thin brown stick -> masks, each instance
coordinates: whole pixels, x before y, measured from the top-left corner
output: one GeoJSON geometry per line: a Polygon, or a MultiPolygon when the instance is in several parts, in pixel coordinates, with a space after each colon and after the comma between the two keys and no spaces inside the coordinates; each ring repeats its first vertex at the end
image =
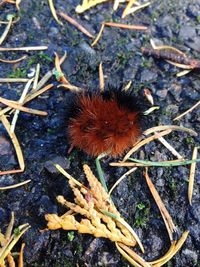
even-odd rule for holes
{"type": "Polygon", "coordinates": [[[197,103],[183,113],[178,116],[172,120],[175,121],[181,119],[181,118],[190,112],[194,110],[193,109],[197,108],[200,104],[200,99],[197,103]]]}
{"type": "Polygon", "coordinates": [[[92,34],[75,20],[71,17],[61,11],[59,11],[58,14],[59,15],[64,19],[74,26],[83,33],[90,38],[92,38],[93,40],[94,36],[92,34]]]}
{"type": "Polygon", "coordinates": [[[119,23],[109,22],[105,22],[106,27],[107,26],[120,28],[134,30],[144,30],[144,31],[148,30],[148,27],[141,25],[132,25],[119,23]]]}

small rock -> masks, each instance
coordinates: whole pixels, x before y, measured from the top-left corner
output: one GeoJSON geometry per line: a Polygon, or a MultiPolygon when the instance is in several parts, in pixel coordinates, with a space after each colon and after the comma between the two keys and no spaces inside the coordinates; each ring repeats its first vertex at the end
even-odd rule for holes
{"type": "Polygon", "coordinates": [[[163,187],[165,184],[165,180],[163,179],[158,179],[156,182],[156,186],[163,187]]]}
{"type": "Polygon", "coordinates": [[[164,90],[158,90],[156,93],[156,95],[160,98],[164,100],[166,98],[168,91],[167,89],[162,89],[164,90]]]}
{"type": "Polygon", "coordinates": [[[196,3],[192,4],[189,4],[188,8],[187,9],[187,15],[191,17],[196,17],[200,16],[200,5],[198,4],[194,4],[196,3]]]}
{"type": "Polygon", "coordinates": [[[141,74],[141,82],[143,82],[152,81],[157,79],[157,73],[149,70],[148,69],[144,69],[141,74]]]}
{"type": "Polygon", "coordinates": [[[200,37],[198,36],[194,37],[191,41],[187,41],[186,44],[187,46],[194,50],[198,52],[200,52],[200,37]]]}
{"type": "Polygon", "coordinates": [[[182,100],[181,95],[182,91],[182,87],[181,86],[177,84],[173,84],[169,89],[170,92],[174,97],[177,102],[180,102],[182,100]]]}
{"type": "Polygon", "coordinates": [[[70,165],[70,161],[67,158],[59,156],[54,156],[56,157],[52,157],[52,159],[45,162],[44,166],[50,173],[54,174],[59,173],[59,172],[54,165],[54,164],[58,164],[64,169],[69,169],[70,165]]]}
{"type": "Polygon", "coordinates": [[[4,136],[0,136],[0,156],[10,155],[14,154],[12,152],[12,148],[10,147],[12,147],[10,143],[4,136]]]}
{"type": "Polygon", "coordinates": [[[187,40],[191,39],[192,40],[196,35],[196,30],[194,26],[184,25],[183,24],[179,32],[179,38],[183,40],[187,40]]]}
{"type": "Polygon", "coordinates": [[[187,262],[190,261],[194,264],[196,264],[198,259],[198,254],[194,251],[190,250],[186,248],[186,250],[185,248],[182,252],[182,256],[183,255],[187,258],[187,262]]]}

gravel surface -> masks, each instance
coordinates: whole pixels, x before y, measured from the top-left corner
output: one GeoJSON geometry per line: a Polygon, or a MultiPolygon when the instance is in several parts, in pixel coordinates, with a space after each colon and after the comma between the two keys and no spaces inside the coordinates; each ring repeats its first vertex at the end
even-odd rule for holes
{"type": "MultiPolygon", "coordinates": [[[[75,14],[75,7],[81,2],[77,0],[54,0],[56,9],[65,12],[87,28],[94,36],[98,35],[102,21],[111,21],[132,24],[140,24],[148,26],[148,32],[118,29],[107,27],[98,43],[95,47],[91,47],[91,40],[69,23],[63,20],[63,26],[58,25],[50,13],[48,1],[22,0],[20,6],[20,21],[14,24],[2,47],[13,47],[47,45],[49,50],[41,52],[28,52],[26,60],[16,64],[0,63],[1,78],[10,77],[30,77],[37,63],[41,64],[41,77],[54,67],[54,51],[61,55],[67,52],[67,58],[62,67],[67,79],[74,85],[90,89],[98,87],[98,72],[99,64],[102,60],[106,83],[115,86],[125,85],[132,80],[135,94],[142,97],[144,88],[150,88],[155,104],[161,108],[149,116],[147,128],[161,124],[173,124],[173,118],[192,106],[200,99],[200,78],[197,70],[181,77],[175,75],[181,70],[164,61],[142,55],[140,47],[150,47],[150,38],[157,44],[172,45],[194,58],[199,58],[200,44],[200,0],[188,1],[152,0],[150,6],[124,19],[120,18],[125,5],[123,3],[115,13],[112,8],[112,1],[99,5],[80,15],[75,14]]],[[[95,239],[91,236],[74,233],[72,241],[68,232],[62,231],[39,231],[46,228],[45,213],[63,214],[66,210],[57,204],[56,195],[63,195],[69,200],[73,201],[73,196],[65,179],[51,164],[58,163],[77,179],[85,181],[82,169],[83,162],[89,164],[96,174],[95,159],[75,149],[68,156],[67,152],[70,146],[66,137],[67,125],[66,126],[67,109],[72,93],[55,87],[31,102],[28,107],[47,111],[49,116],[43,117],[20,112],[15,131],[23,150],[26,168],[22,174],[0,176],[0,187],[30,179],[32,183],[16,189],[1,191],[0,206],[0,228],[4,231],[10,218],[11,211],[15,211],[15,226],[29,222],[32,228],[21,238],[26,244],[24,255],[24,267],[49,266],[58,267],[93,266],[126,267],[131,265],[121,257],[113,243],[104,239],[95,239]]],[[[178,228],[178,238],[185,229],[191,231],[183,247],[165,267],[200,267],[200,169],[197,163],[192,206],[189,205],[187,195],[189,167],[150,168],[149,174],[178,228]]],[[[142,241],[145,249],[144,258],[148,260],[156,259],[165,253],[170,245],[167,232],[161,216],[143,177],[142,170],[138,170],[122,182],[113,193],[113,200],[124,218],[132,225],[142,241]]],[[[14,150],[3,126],[0,123],[0,170],[19,168],[14,150]]],[[[200,137],[194,137],[182,132],[173,132],[166,138],[181,155],[190,159],[195,145],[199,145],[200,137]]],[[[140,150],[135,156],[154,161],[176,159],[169,151],[156,141],[149,144],[140,150]]],[[[18,101],[24,87],[23,83],[0,83],[0,96],[18,101]]],[[[108,166],[114,159],[108,157],[102,161],[108,188],[128,169],[108,166]]],[[[200,110],[198,108],[175,123],[195,130],[198,134],[200,130],[200,110]]],[[[5,20],[8,14],[18,14],[15,5],[5,4],[0,9],[0,20],[5,20]]],[[[22,56],[24,52],[0,52],[0,58],[12,59],[22,56]]],[[[0,35],[3,31],[6,25],[0,24],[0,35]]],[[[57,84],[56,79],[52,78],[51,82],[57,84]]],[[[12,250],[19,251],[19,245],[12,250]]]]}

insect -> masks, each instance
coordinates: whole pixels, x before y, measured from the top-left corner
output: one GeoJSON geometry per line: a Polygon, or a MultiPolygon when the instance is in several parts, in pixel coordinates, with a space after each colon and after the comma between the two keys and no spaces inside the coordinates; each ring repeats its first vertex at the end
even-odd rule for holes
{"type": "Polygon", "coordinates": [[[105,90],[102,92],[81,92],[75,93],[75,98],[71,107],[71,112],[68,124],[68,136],[72,147],[76,147],[84,151],[91,156],[97,156],[103,153],[106,153],[114,157],[121,155],[130,147],[135,143],[136,143],[141,134],[141,109],[136,98],[132,94],[121,89],[119,90],[111,88],[105,90]]]}

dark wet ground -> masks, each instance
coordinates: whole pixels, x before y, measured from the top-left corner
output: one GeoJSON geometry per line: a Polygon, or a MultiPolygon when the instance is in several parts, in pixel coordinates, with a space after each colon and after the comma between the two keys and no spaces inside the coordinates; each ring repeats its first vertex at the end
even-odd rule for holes
{"type": "MultiPolygon", "coordinates": [[[[173,118],[197,102],[200,97],[200,77],[197,71],[177,79],[176,74],[180,70],[161,60],[156,60],[142,56],[140,50],[142,46],[150,46],[150,39],[177,47],[192,57],[199,58],[200,44],[200,1],[153,1],[150,6],[134,15],[130,15],[124,20],[120,19],[124,4],[122,4],[117,12],[113,12],[111,2],[100,5],[81,15],[77,15],[74,10],[79,0],[55,1],[56,8],[65,12],[76,19],[94,35],[98,33],[102,20],[145,25],[149,27],[148,33],[110,28],[106,28],[102,37],[96,47],[91,48],[91,40],[65,21],[63,27],[57,24],[51,15],[47,1],[22,1],[20,14],[21,19],[13,28],[3,46],[21,46],[48,45],[48,50],[44,52],[29,52],[26,60],[16,65],[0,64],[1,77],[17,76],[25,77],[37,63],[41,63],[41,76],[54,67],[54,51],[61,55],[66,51],[68,55],[63,67],[66,76],[72,84],[86,88],[98,88],[98,65],[102,61],[107,83],[117,86],[133,81],[135,93],[142,96],[143,88],[148,87],[151,91],[156,105],[161,109],[150,116],[151,125],[172,124],[173,118]],[[13,68],[19,68],[17,75],[13,68]]],[[[72,195],[64,177],[51,169],[51,162],[58,162],[71,174],[78,179],[84,180],[82,169],[83,163],[88,163],[95,172],[94,159],[77,150],[67,155],[69,147],[66,137],[66,128],[67,104],[71,97],[71,93],[56,87],[27,105],[30,107],[47,111],[48,117],[40,117],[21,112],[16,127],[16,132],[23,150],[26,167],[24,174],[0,176],[0,186],[8,185],[29,179],[33,181],[26,186],[13,190],[1,192],[0,203],[0,227],[4,230],[10,218],[11,211],[15,212],[17,226],[27,222],[31,224],[31,230],[21,238],[26,243],[25,254],[25,266],[113,266],[121,267],[130,266],[120,255],[113,244],[109,241],[75,233],[72,242],[69,233],[62,231],[38,232],[46,227],[44,215],[50,212],[62,214],[66,211],[56,204],[56,196],[61,194],[72,201],[72,195]]],[[[200,245],[200,198],[199,194],[200,170],[197,166],[192,206],[188,204],[187,194],[189,167],[176,167],[174,168],[151,168],[150,175],[159,193],[181,233],[188,228],[191,233],[182,249],[166,266],[183,267],[200,266],[199,251],[200,245]]],[[[140,237],[145,247],[145,259],[152,260],[164,254],[170,245],[163,221],[145,182],[141,171],[137,171],[119,185],[113,194],[113,200],[123,216],[134,228],[140,237]]],[[[199,137],[195,138],[181,132],[174,132],[167,138],[180,154],[191,159],[193,147],[199,144],[199,137]]],[[[1,169],[17,168],[17,163],[13,149],[3,128],[0,123],[0,161],[1,169]]],[[[159,142],[152,142],[140,151],[138,157],[156,161],[157,160],[175,159],[159,142]]],[[[102,165],[106,175],[107,183],[109,187],[128,169],[109,167],[112,158],[107,158],[102,165]]],[[[20,97],[24,84],[2,84],[0,86],[0,95],[6,98],[16,100],[20,97]]],[[[200,110],[196,109],[177,123],[200,132],[200,110]]],[[[1,20],[5,19],[7,14],[17,12],[12,5],[6,5],[0,9],[1,20]]],[[[1,58],[16,58],[24,53],[1,53],[1,58]]],[[[0,29],[3,33],[4,25],[0,29]]]]}

